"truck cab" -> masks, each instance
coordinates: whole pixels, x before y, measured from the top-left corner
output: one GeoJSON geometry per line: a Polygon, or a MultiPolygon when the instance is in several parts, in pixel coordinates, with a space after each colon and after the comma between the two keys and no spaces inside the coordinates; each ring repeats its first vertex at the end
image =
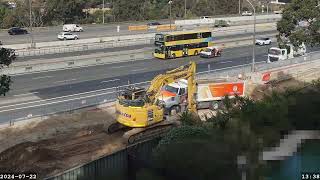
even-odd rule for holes
{"type": "Polygon", "coordinates": [[[282,49],[277,47],[272,47],[268,50],[268,54],[267,63],[275,62],[276,61],[290,59],[295,57],[298,56],[304,55],[306,52],[306,47],[304,43],[302,43],[301,46],[296,49],[294,48],[292,44],[287,44],[287,48],[282,49]]]}
{"type": "Polygon", "coordinates": [[[186,102],[187,98],[187,80],[183,79],[176,82],[168,84],[163,87],[159,96],[158,97],[158,101],[161,101],[164,105],[165,109],[165,113],[168,114],[172,112],[173,111],[179,112],[180,111],[180,107],[179,105],[185,102],[186,102]]]}

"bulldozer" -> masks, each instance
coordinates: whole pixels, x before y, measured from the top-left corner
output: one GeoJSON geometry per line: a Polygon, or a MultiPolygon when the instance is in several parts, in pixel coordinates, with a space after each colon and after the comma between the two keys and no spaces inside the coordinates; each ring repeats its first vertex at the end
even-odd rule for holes
{"type": "Polygon", "coordinates": [[[180,124],[176,119],[164,114],[164,104],[157,98],[160,96],[161,88],[164,86],[182,79],[186,79],[188,82],[188,97],[187,108],[189,112],[196,113],[196,107],[195,96],[196,86],[195,82],[196,66],[196,62],[191,62],[187,65],[181,66],[177,68],[158,75],[152,80],[150,85],[147,89],[136,87],[128,87],[126,88],[118,94],[115,107],[116,109],[116,122],[109,126],[107,132],[110,134],[120,131],[124,131],[123,138],[127,144],[133,144],[157,137],[162,136],[172,128],[180,124]]]}

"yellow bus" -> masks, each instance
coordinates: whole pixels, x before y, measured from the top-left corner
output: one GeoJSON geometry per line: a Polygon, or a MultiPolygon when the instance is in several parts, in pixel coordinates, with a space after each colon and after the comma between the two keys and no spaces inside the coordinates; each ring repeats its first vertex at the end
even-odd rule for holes
{"type": "Polygon", "coordinates": [[[211,46],[213,45],[213,41],[212,32],[208,30],[203,32],[203,30],[201,31],[188,31],[172,32],[163,34],[159,34],[161,33],[155,35],[155,43],[154,43],[156,47],[154,53],[154,57],[161,59],[174,59],[178,57],[183,57],[188,56],[197,55],[203,50],[207,47],[211,46]]]}

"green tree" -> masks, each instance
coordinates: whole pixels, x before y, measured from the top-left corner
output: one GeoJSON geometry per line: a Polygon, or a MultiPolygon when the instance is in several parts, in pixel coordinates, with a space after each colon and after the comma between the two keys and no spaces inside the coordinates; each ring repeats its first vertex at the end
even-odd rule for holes
{"type": "MultiPolygon", "coordinates": [[[[0,50],[0,70],[1,68],[9,66],[16,58],[16,54],[15,56],[14,50],[10,49],[2,48],[0,50]]],[[[10,76],[5,75],[1,75],[0,78],[0,95],[4,95],[5,97],[6,93],[10,90],[10,85],[12,82],[10,76]]]]}
{"type": "Polygon", "coordinates": [[[295,47],[299,46],[303,42],[308,45],[319,45],[320,41],[320,9],[318,6],[318,0],[293,0],[283,11],[282,19],[277,23],[277,29],[279,33],[278,39],[281,44],[282,45],[290,41],[295,47]],[[302,21],[305,26],[301,26],[302,21]],[[300,27],[299,25],[300,22],[300,27]]]}

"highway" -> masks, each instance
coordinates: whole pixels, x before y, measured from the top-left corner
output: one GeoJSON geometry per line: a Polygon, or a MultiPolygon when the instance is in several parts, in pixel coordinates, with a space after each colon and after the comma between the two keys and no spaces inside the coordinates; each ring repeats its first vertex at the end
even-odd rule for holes
{"type": "MultiPolygon", "coordinates": [[[[224,50],[222,57],[209,59],[203,59],[199,57],[189,57],[163,61],[158,59],[151,59],[128,63],[128,62],[82,68],[31,74],[27,75],[11,77],[13,80],[12,89],[5,97],[0,99],[0,122],[7,122],[11,119],[18,119],[32,114],[33,116],[46,113],[61,111],[73,108],[77,106],[72,101],[68,102],[62,101],[66,99],[64,98],[53,104],[49,103],[44,106],[40,106],[38,102],[32,102],[36,101],[64,96],[92,91],[96,91],[100,89],[110,88],[133,83],[145,82],[150,80],[158,74],[170,69],[186,64],[190,61],[195,61],[198,65],[197,72],[207,71],[210,63],[211,70],[251,63],[252,46],[246,46],[244,47],[232,48],[224,50]],[[27,105],[20,103],[29,103],[27,105]]],[[[94,93],[90,97],[82,99],[80,102],[86,104],[95,101],[109,100],[114,98],[114,93],[109,94],[115,90],[110,89],[109,93],[100,95],[94,93]]],[[[266,61],[266,53],[269,46],[256,47],[256,62],[266,61]]]]}
{"type": "MultiPolygon", "coordinates": [[[[91,25],[83,25],[84,32],[76,32],[79,36],[80,39],[94,38],[103,37],[123,35],[143,34],[147,31],[129,31],[127,26],[134,25],[146,25],[148,22],[132,22],[130,23],[108,24],[103,25],[99,24],[91,25]],[[118,24],[120,26],[120,30],[121,31],[117,32],[117,28],[118,24]]],[[[24,35],[14,35],[12,36],[7,33],[7,30],[0,31],[0,39],[4,45],[18,44],[31,43],[31,34],[34,39],[34,42],[42,42],[57,41],[57,34],[62,31],[62,24],[61,26],[47,27],[36,28],[32,33],[24,35]]],[[[163,20],[159,23],[167,24],[170,22],[167,20],[163,20]]],[[[149,29],[147,32],[151,33],[157,31],[155,30],[149,29]]],[[[245,21],[242,24],[244,25],[250,23],[245,21]]],[[[190,27],[183,27],[187,29],[190,27]]],[[[195,28],[193,26],[189,28],[195,28]]],[[[261,21],[264,23],[266,21],[261,21]]],[[[256,21],[259,23],[259,20],[256,21]]],[[[154,21],[149,21],[152,22],[154,21]]]]}
{"type": "MultiPolygon", "coordinates": [[[[83,51],[77,52],[71,52],[54,54],[40,55],[34,56],[18,57],[16,61],[18,62],[21,61],[26,61],[38,59],[42,59],[46,60],[55,58],[59,58],[75,56],[79,56],[92,54],[99,53],[103,52],[104,53],[129,50],[140,49],[150,47],[150,44],[142,44],[144,45],[140,45],[121,47],[110,48],[100,49],[96,49],[83,51]]],[[[215,36],[214,41],[219,41],[221,40],[230,41],[236,38],[241,37],[248,37],[248,38],[252,37],[252,33],[248,32],[239,32],[239,33],[231,35],[229,35],[215,36]]],[[[269,31],[261,31],[256,33],[257,37],[262,36],[260,37],[272,34],[276,34],[278,32],[275,30],[271,30],[269,31]]]]}

